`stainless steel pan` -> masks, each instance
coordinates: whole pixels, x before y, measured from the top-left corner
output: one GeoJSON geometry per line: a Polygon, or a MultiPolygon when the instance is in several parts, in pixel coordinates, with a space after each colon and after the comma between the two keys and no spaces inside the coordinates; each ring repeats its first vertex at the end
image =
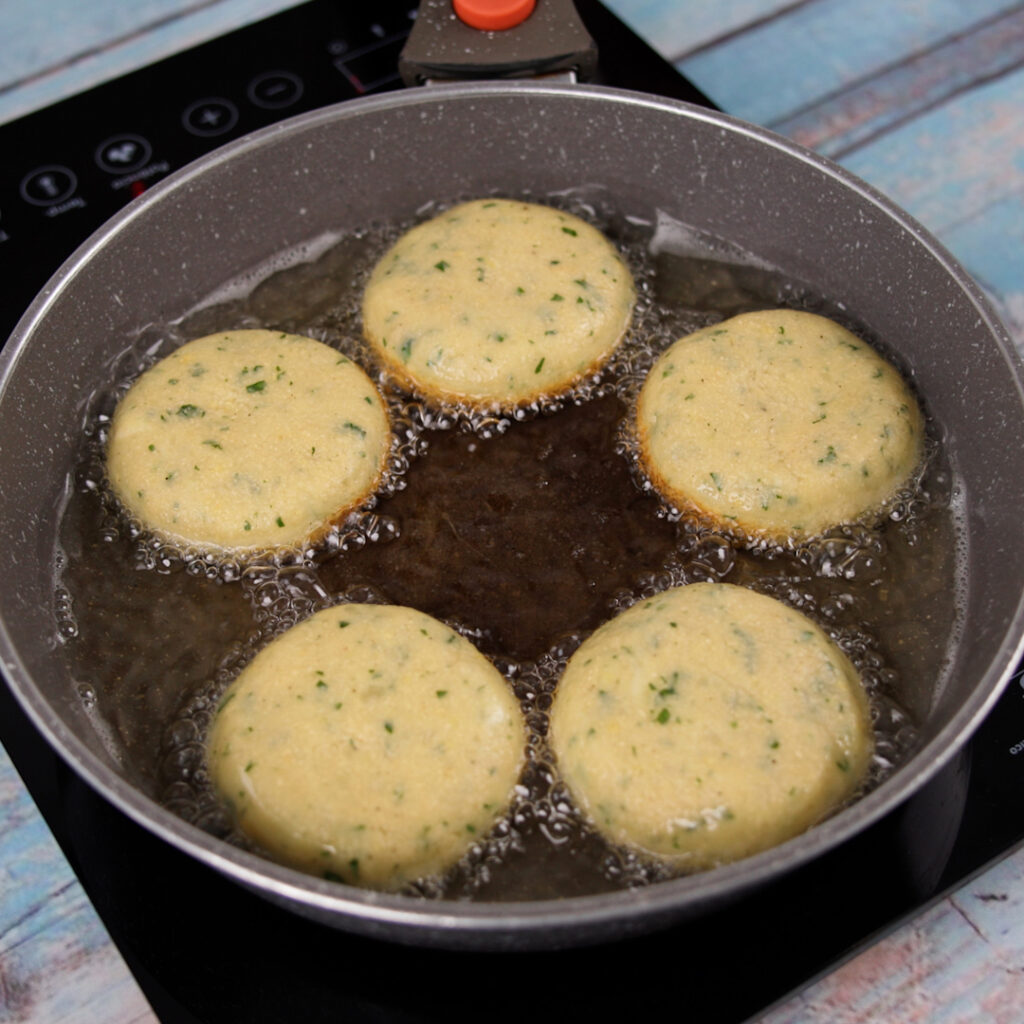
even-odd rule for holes
{"type": "Polygon", "coordinates": [[[1024,472],[1022,368],[1004,329],[969,277],[924,230],[877,193],[830,163],[760,129],[687,105],[600,87],[507,83],[443,86],[366,99],[311,113],[243,138],[172,176],[129,206],[85,243],[58,272],[23,317],[0,358],[0,640],[4,674],[34,722],[74,769],[131,818],[206,864],[297,912],[358,933],[455,948],[530,948],[598,941],[694,917],[814,858],[867,827],[905,800],[952,758],[996,699],[1019,655],[1024,624],[1024,472]],[[76,694],[56,639],[53,608],[56,525],[82,429],[81,402],[103,366],[149,323],[175,321],[211,289],[325,233],[408,218],[432,199],[491,192],[542,195],[589,187],[625,214],[655,223],[661,216],[724,239],[842,303],[902,357],[944,433],[963,507],[964,572],[961,629],[937,678],[915,681],[926,710],[918,748],[880,788],[811,832],[775,849],[716,871],[631,892],[510,904],[440,903],[363,891],[299,874],[226,845],[161,809],[141,788],[131,764],[105,743],[76,694]]]}

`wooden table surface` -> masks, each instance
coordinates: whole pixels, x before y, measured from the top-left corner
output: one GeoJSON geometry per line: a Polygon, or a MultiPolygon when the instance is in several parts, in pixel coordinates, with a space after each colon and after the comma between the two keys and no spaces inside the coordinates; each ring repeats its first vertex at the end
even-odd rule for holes
{"type": "MultiPolygon", "coordinates": [[[[727,112],[776,130],[833,158],[883,191],[936,234],[983,286],[1024,352],[1024,3],[980,0],[724,0],[712,4],[675,0],[603,0],[727,112]]],[[[1018,851],[758,1019],[766,1024],[917,1024],[1020,1024],[1024,1019],[1024,849],[1018,851]]],[[[23,1024],[126,1024],[156,1020],[14,770],[0,747],[0,1022],[23,1024]]],[[[0,9],[0,123],[293,4],[285,0],[91,0],[2,0],[0,9]]]]}

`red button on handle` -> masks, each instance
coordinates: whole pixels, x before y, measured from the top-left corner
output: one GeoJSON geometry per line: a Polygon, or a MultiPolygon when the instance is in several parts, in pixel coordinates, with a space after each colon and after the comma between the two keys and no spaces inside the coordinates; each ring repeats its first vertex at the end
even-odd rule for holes
{"type": "Polygon", "coordinates": [[[537,0],[453,0],[453,7],[458,17],[469,26],[481,30],[502,30],[517,26],[528,18],[535,8],[537,0]]]}

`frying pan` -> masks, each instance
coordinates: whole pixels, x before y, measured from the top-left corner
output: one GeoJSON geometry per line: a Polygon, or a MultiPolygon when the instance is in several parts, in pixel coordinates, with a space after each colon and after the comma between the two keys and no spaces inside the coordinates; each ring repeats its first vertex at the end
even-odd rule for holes
{"type": "Polygon", "coordinates": [[[1021,366],[1006,331],[968,275],[924,229],[872,189],[835,165],[762,129],[685,104],[603,87],[530,82],[490,82],[438,86],[354,101],[301,116],[236,141],[166,179],[103,226],[61,267],[23,316],[0,357],[0,574],[0,650],[5,678],[37,727],[72,768],[129,817],[203,863],[297,913],[360,934],[457,949],[543,948],[597,942],[692,919],[823,854],[901,805],[951,760],[995,701],[1020,655],[1024,628],[1024,460],[1020,445],[1024,415],[1021,366]],[[53,608],[57,525],[80,447],[83,398],[103,380],[104,367],[151,323],[174,323],[219,283],[236,281],[285,252],[317,247],[319,239],[374,223],[407,220],[437,198],[490,194],[549,196],[582,188],[638,223],[684,225],[689,236],[716,237],[840,303],[898,355],[942,430],[961,509],[959,627],[935,678],[912,680],[922,711],[919,741],[898,769],[875,791],[801,837],[736,864],[636,891],[515,903],[436,902],[366,891],[303,875],[232,847],[177,818],[153,800],[124,750],[110,743],[79,698],[56,636],[53,608]]]}

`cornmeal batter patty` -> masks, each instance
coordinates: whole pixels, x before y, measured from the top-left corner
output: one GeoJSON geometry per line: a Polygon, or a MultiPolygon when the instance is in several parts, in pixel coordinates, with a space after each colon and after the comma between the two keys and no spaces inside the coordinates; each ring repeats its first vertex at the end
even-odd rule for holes
{"type": "Polygon", "coordinates": [[[187,343],[145,372],[129,389],[114,412],[107,450],[107,473],[114,492],[131,514],[156,533],[201,549],[260,550],[294,546],[315,539],[372,495],[382,474],[391,443],[389,420],[381,397],[365,372],[338,351],[310,338],[263,330],[240,330],[207,336],[187,343]]]}
{"type": "Polygon", "coordinates": [[[817,535],[830,527],[874,515],[905,485],[923,460],[924,419],[916,399],[897,370],[864,341],[826,317],[790,310],[771,310],[740,315],[680,339],[663,354],[651,370],[638,399],[637,424],[642,464],[656,490],[680,509],[694,509],[727,528],[780,540],[817,535]]]}
{"type": "Polygon", "coordinates": [[[629,327],[635,296],[631,273],[613,245],[598,230],[575,216],[542,205],[491,198],[462,204],[406,232],[375,266],[365,290],[362,312],[364,334],[393,376],[415,392],[446,404],[503,409],[524,405],[540,397],[559,394],[602,367],[629,327]]]}
{"type": "Polygon", "coordinates": [[[208,759],[214,785],[234,810],[240,828],[274,858],[305,871],[355,885],[393,889],[419,877],[439,873],[457,861],[474,841],[482,839],[507,808],[524,762],[525,722],[507,683],[495,667],[464,638],[434,618],[406,607],[346,604],[323,610],[274,640],[246,667],[224,696],[208,737],[208,759]]]}
{"type": "Polygon", "coordinates": [[[867,701],[857,674],[845,656],[812,621],[778,601],[734,585],[702,583],[671,589],[626,611],[599,628],[573,655],[557,688],[550,717],[550,741],[562,775],[580,807],[609,840],[665,858],[684,870],[707,868],[761,851],[803,832],[849,798],[865,775],[873,748],[867,701]]]}

